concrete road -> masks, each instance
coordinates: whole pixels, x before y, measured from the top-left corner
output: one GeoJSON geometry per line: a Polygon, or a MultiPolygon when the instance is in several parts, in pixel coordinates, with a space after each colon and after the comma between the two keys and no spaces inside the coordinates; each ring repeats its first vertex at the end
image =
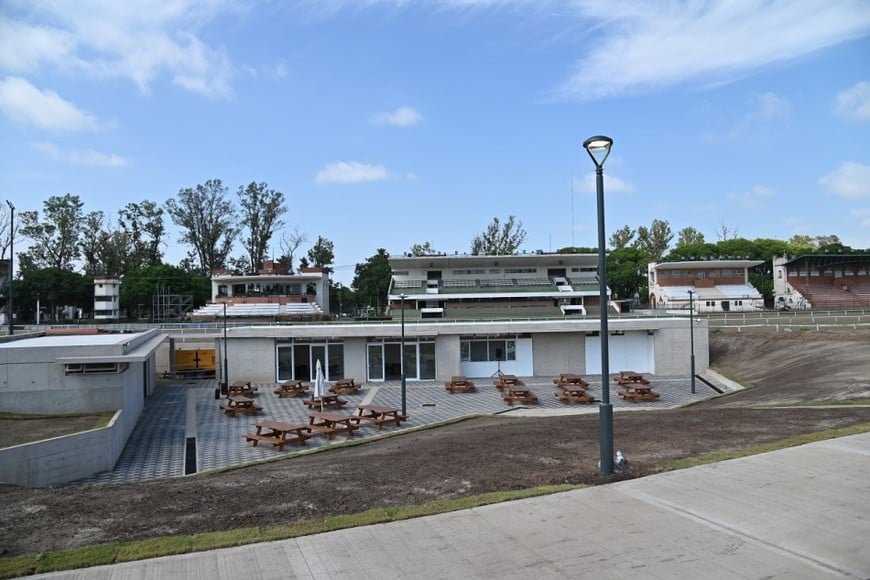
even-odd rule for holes
{"type": "Polygon", "coordinates": [[[357,528],[296,539],[40,576],[44,578],[110,579],[117,580],[155,578],[178,579],[296,578],[313,579],[390,578],[428,579],[479,578],[789,578],[870,578],[870,434],[862,434],[725,462],[603,486],[400,522],[357,528]]]}

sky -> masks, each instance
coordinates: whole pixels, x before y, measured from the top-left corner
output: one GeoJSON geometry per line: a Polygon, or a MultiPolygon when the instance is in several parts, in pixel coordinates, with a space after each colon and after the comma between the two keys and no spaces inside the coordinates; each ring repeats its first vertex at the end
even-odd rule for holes
{"type": "MultiPolygon", "coordinates": [[[[355,267],[382,248],[397,256],[426,241],[441,253],[469,252],[472,240],[495,218],[517,217],[527,234],[522,251],[554,251],[565,246],[598,246],[594,166],[581,143],[599,133],[614,139],[604,170],[606,236],[625,225],[635,228],[666,219],[674,233],[692,226],[714,244],[724,232],[749,239],[836,235],[848,246],[870,249],[870,2],[864,0],[619,1],[573,0],[124,0],[0,0],[0,196],[20,210],[39,210],[50,196],[79,195],[86,211],[103,211],[113,223],[124,204],[149,200],[162,204],[181,190],[217,178],[231,191],[256,180],[284,193],[288,210],[271,250],[277,257],[280,234],[305,233],[304,254],[321,235],[335,243],[335,280],[350,285],[355,267]]],[[[187,252],[169,218],[165,260],[176,265],[187,252]]]]}

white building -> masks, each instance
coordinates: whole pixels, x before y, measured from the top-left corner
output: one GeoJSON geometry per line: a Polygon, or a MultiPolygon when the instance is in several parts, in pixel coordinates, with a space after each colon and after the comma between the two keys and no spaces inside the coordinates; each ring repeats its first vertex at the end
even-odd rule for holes
{"type": "Polygon", "coordinates": [[[100,277],[94,276],[94,307],[93,314],[95,320],[116,320],[120,318],[120,295],[121,279],[114,277],[100,277]]]}
{"type": "Polygon", "coordinates": [[[654,262],[648,263],[649,296],[650,307],[654,309],[671,310],[688,310],[690,301],[689,291],[693,292],[692,300],[694,311],[698,313],[727,312],[742,312],[764,310],[763,295],[750,284],[748,270],[763,263],[759,260],[705,260],[707,261],[654,262]]]}

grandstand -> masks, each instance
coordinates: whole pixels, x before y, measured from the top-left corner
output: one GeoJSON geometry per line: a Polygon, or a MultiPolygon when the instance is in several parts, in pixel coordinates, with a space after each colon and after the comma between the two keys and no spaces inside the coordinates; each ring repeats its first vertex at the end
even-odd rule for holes
{"type": "Polygon", "coordinates": [[[834,309],[870,306],[870,254],[839,254],[828,254],[806,255],[791,259],[787,256],[774,258],[774,306],[778,310],[834,309]]]}

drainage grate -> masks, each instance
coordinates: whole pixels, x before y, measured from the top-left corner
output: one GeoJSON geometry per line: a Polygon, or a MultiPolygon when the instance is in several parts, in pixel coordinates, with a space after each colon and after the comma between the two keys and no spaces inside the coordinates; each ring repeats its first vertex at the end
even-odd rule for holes
{"type": "Polygon", "coordinates": [[[436,403],[423,403],[422,402],[421,407],[436,407],[436,403]]]}
{"type": "Polygon", "coordinates": [[[196,448],[196,437],[186,437],[184,473],[186,475],[197,473],[196,448]]]}

